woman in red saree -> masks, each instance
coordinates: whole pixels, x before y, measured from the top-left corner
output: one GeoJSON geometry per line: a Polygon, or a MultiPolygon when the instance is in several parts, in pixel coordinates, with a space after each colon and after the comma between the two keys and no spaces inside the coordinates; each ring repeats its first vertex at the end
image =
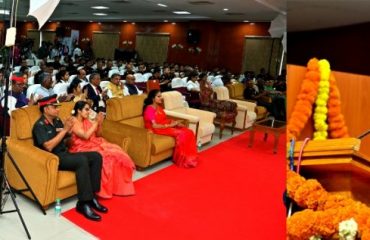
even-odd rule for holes
{"type": "Polygon", "coordinates": [[[129,155],[122,150],[118,145],[110,143],[101,137],[102,128],[101,128],[104,117],[103,113],[98,114],[95,121],[89,121],[90,105],[84,101],[77,101],[73,110],[74,122],[72,129],[72,134],[71,143],[69,149],[70,152],[97,151],[103,156],[103,164],[101,178],[101,187],[100,192],[96,194],[102,198],[110,198],[114,195],[126,196],[135,194],[135,192],[132,180],[133,173],[135,166],[129,155]]]}
{"type": "Polygon", "coordinates": [[[183,126],[180,122],[172,120],[167,118],[166,115],[161,106],[163,101],[160,91],[155,89],[149,92],[148,96],[144,102],[144,117],[145,127],[150,130],[157,134],[170,136],[175,138],[176,144],[173,156],[174,163],[178,166],[187,168],[196,167],[198,162],[198,155],[196,147],[196,141],[194,133],[189,129],[183,126]]]}

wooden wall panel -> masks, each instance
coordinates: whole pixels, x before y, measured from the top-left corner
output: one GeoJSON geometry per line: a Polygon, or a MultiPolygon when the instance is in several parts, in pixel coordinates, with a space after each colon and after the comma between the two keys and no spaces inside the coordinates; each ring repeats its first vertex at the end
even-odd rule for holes
{"type": "MultiPolygon", "coordinates": [[[[342,107],[342,112],[349,130],[350,136],[355,137],[359,135],[370,128],[370,114],[368,114],[370,107],[370,76],[361,75],[335,71],[333,71],[341,95],[342,107]]],[[[288,98],[287,107],[287,117],[289,119],[295,103],[297,94],[299,93],[300,87],[305,75],[306,69],[305,67],[288,64],[287,69],[287,81],[288,87],[287,94],[288,98]]],[[[360,152],[364,153],[365,155],[370,156],[370,134],[362,140],[361,145],[360,152]]],[[[300,138],[301,139],[311,135],[313,130],[312,121],[307,124],[300,138]]]]}

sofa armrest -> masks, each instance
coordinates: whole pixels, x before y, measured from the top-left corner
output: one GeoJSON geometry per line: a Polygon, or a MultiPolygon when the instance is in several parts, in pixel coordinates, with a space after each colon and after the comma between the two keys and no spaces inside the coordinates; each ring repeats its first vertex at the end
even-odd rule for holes
{"type": "Polygon", "coordinates": [[[129,138],[134,144],[130,144],[128,147],[127,152],[133,160],[137,166],[145,168],[150,164],[151,148],[152,141],[153,137],[153,133],[147,129],[133,126],[126,124],[113,121],[105,119],[103,123],[103,133],[107,133],[114,132],[116,135],[121,136],[122,140],[125,138],[129,138]]]}
{"type": "Polygon", "coordinates": [[[254,112],[257,105],[255,102],[248,101],[236,100],[231,100],[238,104],[238,106],[242,106],[246,107],[248,111],[250,111],[254,112]]]}
{"type": "Polygon", "coordinates": [[[216,114],[212,112],[201,110],[193,108],[188,108],[187,111],[189,114],[194,115],[198,117],[199,117],[200,121],[204,121],[208,122],[213,123],[214,120],[216,116],[216,114]]]}
{"type": "Polygon", "coordinates": [[[128,152],[128,148],[131,141],[132,140],[128,137],[122,137],[119,133],[111,131],[110,129],[105,128],[103,134],[104,139],[105,139],[111,143],[117,144],[117,145],[121,147],[123,151],[127,153],[128,152]]]}
{"type": "MultiPolygon", "coordinates": [[[[24,144],[23,142],[13,141],[8,141],[8,151],[13,158],[38,199],[43,207],[55,201],[57,185],[58,183],[58,171],[59,159],[56,155],[38,148],[32,145],[24,144]]],[[[9,159],[7,158],[6,169],[11,186],[17,189],[21,189],[25,186],[9,159]]]]}
{"type": "Polygon", "coordinates": [[[200,120],[198,116],[195,116],[178,112],[173,111],[169,110],[164,110],[165,112],[168,116],[168,117],[180,119],[185,119],[189,121],[190,123],[194,123],[196,124],[200,120]]]}

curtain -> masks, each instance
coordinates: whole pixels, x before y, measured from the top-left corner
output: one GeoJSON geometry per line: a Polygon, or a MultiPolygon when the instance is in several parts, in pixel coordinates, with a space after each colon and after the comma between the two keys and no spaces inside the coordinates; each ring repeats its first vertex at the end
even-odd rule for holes
{"type": "MultiPolygon", "coordinates": [[[[40,31],[38,30],[28,30],[27,33],[27,38],[32,39],[33,39],[34,42],[32,50],[33,52],[37,52],[38,48],[39,50],[40,42],[40,31]]],[[[51,30],[46,30],[41,32],[42,36],[42,41],[51,42],[53,45],[56,36],[56,32],[51,30]]]]}
{"type": "Polygon", "coordinates": [[[93,32],[92,44],[92,48],[94,53],[95,58],[115,59],[114,58],[114,53],[115,49],[119,47],[119,41],[120,33],[116,32],[109,33],[107,32],[93,32]]]}
{"type": "Polygon", "coordinates": [[[137,33],[136,38],[136,50],[139,56],[139,58],[146,62],[150,62],[162,64],[167,61],[168,48],[169,42],[169,38],[170,38],[169,34],[145,34],[137,33]]]}
{"type": "Polygon", "coordinates": [[[281,39],[277,38],[263,37],[245,37],[244,49],[243,66],[243,71],[253,71],[257,75],[260,71],[261,68],[265,68],[269,73],[272,77],[277,77],[279,69],[279,65],[281,56],[283,50],[281,42],[281,39]]]}

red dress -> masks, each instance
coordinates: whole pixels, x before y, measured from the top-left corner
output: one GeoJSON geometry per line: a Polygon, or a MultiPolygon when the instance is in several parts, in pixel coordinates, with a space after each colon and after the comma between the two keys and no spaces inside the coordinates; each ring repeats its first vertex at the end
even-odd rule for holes
{"type": "Polygon", "coordinates": [[[160,128],[162,129],[152,127],[153,121],[158,124],[167,124],[171,123],[171,120],[167,118],[165,113],[162,108],[158,106],[156,110],[153,106],[147,106],[144,112],[144,120],[146,128],[152,130],[155,134],[164,135],[170,136],[175,138],[176,142],[173,158],[174,163],[178,166],[188,168],[197,166],[198,160],[198,156],[196,146],[196,141],[194,133],[189,129],[185,127],[178,127],[160,128]]]}
{"type": "MultiPolygon", "coordinates": [[[[135,166],[129,155],[122,150],[118,145],[107,142],[104,138],[96,136],[94,132],[89,139],[85,140],[72,133],[72,145],[69,149],[70,152],[97,151],[102,155],[103,161],[101,180],[101,187],[100,191],[97,195],[103,198],[110,198],[114,195],[121,195],[126,196],[135,194],[135,192],[132,180],[133,173],[135,166]]],[[[83,128],[85,132],[93,125],[87,118],[83,122],[83,128]]]]}

